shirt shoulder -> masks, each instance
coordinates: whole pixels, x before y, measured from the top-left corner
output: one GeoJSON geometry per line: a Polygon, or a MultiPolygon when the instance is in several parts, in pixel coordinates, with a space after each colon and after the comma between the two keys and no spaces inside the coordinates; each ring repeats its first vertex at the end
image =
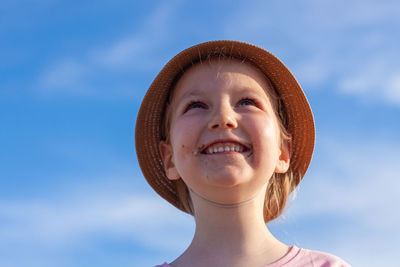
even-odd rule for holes
{"type": "Polygon", "coordinates": [[[295,252],[295,256],[290,259],[285,266],[309,267],[350,267],[351,265],[347,263],[343,260],[335,255],[324,252],[305,249],[294,247],[293,248],[295,252]]]}

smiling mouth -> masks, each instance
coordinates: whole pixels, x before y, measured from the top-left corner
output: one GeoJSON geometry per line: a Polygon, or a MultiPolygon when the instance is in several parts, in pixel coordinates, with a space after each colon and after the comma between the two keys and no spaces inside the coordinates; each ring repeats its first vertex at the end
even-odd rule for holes
{"type": "Polygon", "coordinates": [[[210,155],[210,154],[229,153],[241,153],[246,152],[250,150],[250,148],[242,144],[235,142],[216,142],[207,146],[203,149],[202,149],[200,153],[210,155]]]}

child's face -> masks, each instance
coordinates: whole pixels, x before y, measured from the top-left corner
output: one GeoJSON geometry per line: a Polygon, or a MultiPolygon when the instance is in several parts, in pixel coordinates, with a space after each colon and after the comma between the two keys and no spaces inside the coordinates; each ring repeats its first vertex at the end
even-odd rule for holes
{"type": "Polygon", "coordinates": [[[188,70],[179,81],[174,89],[170,109],[170,143],[160,142],[160,149],[168,179],[177,179],[181,177],[190,188],[208,199],[221,203],[235,203],[246,200],[259,190],[275,172],[284,173],[289,166],[289,152],[280,146],[280,132],[276,117],[267,92],[271,89],[262,73],[250,64],[230,59],[219,60],[196,65],[188,70]]]}

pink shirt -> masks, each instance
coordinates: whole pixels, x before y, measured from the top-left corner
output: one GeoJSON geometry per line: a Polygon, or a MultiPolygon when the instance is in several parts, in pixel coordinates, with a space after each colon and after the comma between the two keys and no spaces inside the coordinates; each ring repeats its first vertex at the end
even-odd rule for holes
{"type": "MultiPolygon", "coordinates": [[[[350,265],[338,257],[331,254],[326,253],[322,252],[299,248],[293,245],[289,250],[287,254],[280,259],[272,263],[265,266],[266,267],[278,267],[282,266],[291,267],[349,267],[350,265]]],[[[165,262],[164,264],[155,266],[156,267],[172,267],[165,262]]]]}

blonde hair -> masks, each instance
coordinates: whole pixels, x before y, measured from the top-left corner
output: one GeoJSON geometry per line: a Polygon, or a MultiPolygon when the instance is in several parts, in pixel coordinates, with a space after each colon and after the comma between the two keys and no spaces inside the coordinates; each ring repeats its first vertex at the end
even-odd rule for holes
{"type": "MultiPolygon", "coordinates": [[[[295,174],[290,166],[286,173],[274,173],[270,178],[267,186],[263,211],[265,224],[266,223],[279,217],[283,212],[288,199],[290,195],[296,188],[300,181],[300,176],[295,174]]],[[[271,90],[265,90],[271,101],[272,105],[280,131],[280,143],[281,147],[285,145],[291,155],[291,136],[287,129],[288,123],[284,105],[278,93],[269,78],[264,73],[264,76],[271,90]]],[[[175,79],[171,87],[165,109],[166,111],[162,120],[162,140],[170,144],[170,137],[169,135],[171,119],[171,109],[169,105],[173,97],[174,88],[179,80],[187,70],[197,64],[203,64],[204,60],[199,60],[198,62],[194,62],[180,73],[175,79]]],[[[171,181],[175,184],[176,191],[180,202],[180,208],[192,215],[194,215],[194,211],[189,191],[184,181],[181,179],[171,181]]],[[[209,62],[213,59],[235,59],[235,58],[218,53],[219,54],[211,54],[205,59],[209,62]]],[[[247,63],[259,69],[255,64],[242,58],[238,59],[243,63],[247,63]]]]}

